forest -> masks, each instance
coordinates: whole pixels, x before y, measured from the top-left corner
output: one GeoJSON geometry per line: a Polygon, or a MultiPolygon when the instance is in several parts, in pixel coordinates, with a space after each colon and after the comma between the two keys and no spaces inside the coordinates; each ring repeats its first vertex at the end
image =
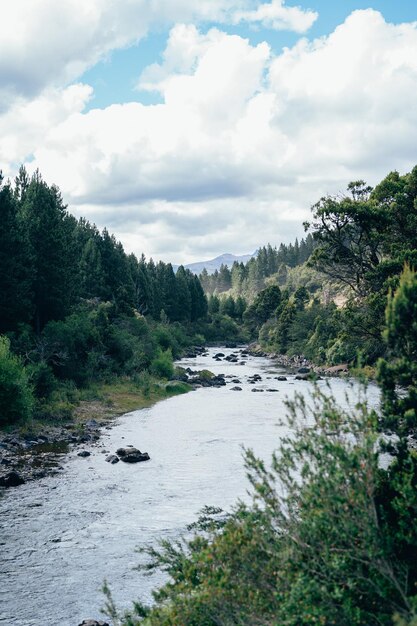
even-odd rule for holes
{"type": "Polygon", "coordinates": [[[207,292],[209,311],[225,313],[236,319],[242,318],[246,329],[267,351],[290,355],[303,355],[314,363],[333,365],[340,363],[374,367],[378,359],[385,356],[387,348],[383,338],[387,294],[397,286],[404,263],[415,268],[417,261],[417,167],[409,173],[401,176],[398,172],[392,172],[373,189],[361,181],[351,182],[344,196],[322,198],[312,208],[312,220],[305,224],[306,238],[292,245],[273,248],[269,245],[260,249],[257,256],[244,266],[235,263],[231,269],[223,267],[217,274],[199,276],[207,292]]]}
{"type": "Polygon", "coordinates": [[[101,232],[93,225],[83,219],[78,220],[69,213],[57,188],[46,183],[37,171],[31,178],[22,167],[14,183],[2,181],[0,189],[0,291],[2,295],[0,302],[0,424],[10,424],[35,417],[58,422],[70,416],[72,407],[77,400],[77,390],[88,388],[93,382],[105,382],[128,377],[140,386],[140,376],[145,372],[157,378],[173,378],[173,359],[179,356],[182,347],[205,340],[198,332],[199,324],[207,316],[207,301],[198,278],[181,266],[175,274],[171,265],[125,254],[121,244],[105,229],[101,232]]]}
{"type": "Polygon", "coordinates": [[[2,180],[0,191],[0,425],[7,428],[36,419],[55,422],[68,420],[82,393],[96,383],[129,380],[141,388],[150,381],[173,380],[176,376],[173,361],[186,347],[207,342],[256,341],[267,351],[287,355],[303,354],[314,363],[349,363],[362,378],[364,388],[350,408],[342,409],[317,385],[310,397],[298,396],[288,404],[288,418],[293,435],[282,439],[270,462],[259,459],[248,449],[244,456],[252,499],[225,512],[208,506],[182,538],[144,549],[148,559],[142,567],[149,572],[162,568],[168,575],[168,582],[155,592],[152,607],[136,602],[129,614],[119,615],[106,584],[107,612],[115,625],[132,626],[330,625],[347,626],[417,626],[417,458],[415,441],[417,418],[417,166],[409,174],[390,173],[373,189],[360,180],[349,184],[346,195],[323,197],[313,206],[304,239],[288,245],[262,247],[251,262],[198,278],[181,266],[175,274],[171,265],[126,254],[114,235],[70,214],[57,188],[46,183],[37,171],[31,178],[22,167],[14,183],[2,180]],[[368,406],[366,398],[367,375],[374,377],[382,395],[379,409],[368,406]]]}

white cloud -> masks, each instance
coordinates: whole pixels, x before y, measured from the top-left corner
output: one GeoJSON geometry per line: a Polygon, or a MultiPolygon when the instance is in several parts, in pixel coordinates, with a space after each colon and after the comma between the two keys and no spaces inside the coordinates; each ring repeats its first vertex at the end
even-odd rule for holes
{"type": "Polygon", "coordinates": [[[365,178],[372,184],[392,169],[409,170],[416,162],[417,110],[413,105],[417,82],[417,24],[389,25],[376,11],[368,10],[355,12],[329,36],[312,42],[304,40],[272,59],[268,44],[253,46],[246,40],[214,29],[203,35],[192,25],[177,25],[172,31],[162,63],[149,68],[141,77],[141,84],[160,92],[164,103],[150,106],[132,103],[83,112],[83,108],[91,93],[87,85],[74,85],[63,90],[52,89],[30,103],[20,102],[0,118],[0,162],[12,165],[33,152],[31,168],[38,167],[48,181],[57,183],[71,207],[78,213],[109,227],[133,250],[176,261],[187,261],[205,254],[224,252],[248,252],[269,240],[275,244],[301,234],[301,220],[308,215],[309,206],[323,194],[343,191],[350,179],[365,178]]]}
{"type": "Polygon", "coordinates": [[[46,87],[65,85],[81,76],[83,72],[112,51],[135,43],[145,36],[152,27],[171,25],[176,22],[209,21],[229,22],[237,11],[245,10],[252,0],[156,0],[45,0],[2,0],[0,30],[0,111],[11,105],[17,97],[33,98],[46,87]]]}
{"type": "Polygon", "coordinates": [[[300,33],[304,33],[309,30],[318,17],[318,13],[311,10],[306,10],[299,7],[293,7],[285,6],[285,0],[271,0],[270,3],[261,4],[257,9],[249,11],[237,11],[233,18],[235,23],[243,22],[258,23],[267,28],[278,30],[288,30],[300,33]]]}
{"type": "Polygon", "coordinates": [[[86,69],[114,49],[129,45],[142,38],[152,24],[186,19],[215,17],[223,14],[222,7],[229,4],[216,0],[204,0],[198,3],[192,3],[187,0],[92,0],[29,0],[6,0],[2,3],[0,26],[0,100],[4,109],[16,96],[33,97],[47,86],[65,83],[78,77],[86,69]]]}

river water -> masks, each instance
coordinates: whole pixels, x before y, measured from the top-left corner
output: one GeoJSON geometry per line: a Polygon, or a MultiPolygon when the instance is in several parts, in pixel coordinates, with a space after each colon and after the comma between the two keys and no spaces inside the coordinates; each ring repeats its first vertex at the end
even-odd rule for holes
{"type": "MultiPolygon", "coordinates": [[[[284,372],[267,358],[245,357],[246,364],[217,362],[212,358],[219,348],[212,348],[208,355],[182,361],[180,365],[194,369],[207,369],[240,380],[239,384],[226,377],[227,387],[203,388],[159,403],[151,408],[133,412],[118,418],[111,430],[105,431],[99,446],[89,448],[92,456],[80,459],[74,450],[62,459],[63,472],[7,491],[0,500],[0,624],[11,626],[42,626],[52,623],[62,626],[76,626],[86,617],[102,618],[100,611],[105,602],[100,588],[106,577],[119,608],[129,608],[133,599],[150,602],[152,589],[164,580],[161,574],[146,577],[134,569],[141,558],[134,549],[164,537],[176,537],[194,520],[199,510],[207,504],[229,509],[238,498],[245,498],[248,485],[242,461],[242,446],[253,448],[259,456],[267,459],[288,428],[278,424],[285,416],[284,400],[298,391],[311,389],[311,383],[295,380],[291,374],[284,383],[273,379],[284,372]],[[105,461],[104,449],[110,452],[130,444],[150,453],[151,461],[134,465],[120,463],[111,465],[105,461]],[[252,386],[247,379],[254,374],[260,374],[263,380],[252,386]],[[254,387],[264,389],[264,393],[252,393],[254,387]],[[243,389],[239,392],[230,389],[237,384],[243,389]],[[276,393],[265,391],[272,388],[277,389],[276,393]]],[[[348,384],[341,378],[331,382],[333,395],[344,405],[348,384]]],[[[377,389],[371,387],[368,393],[371,403],[376,403],[377,389]]],[[[221,349],[226,356],[234,350],[221,349]]]]}

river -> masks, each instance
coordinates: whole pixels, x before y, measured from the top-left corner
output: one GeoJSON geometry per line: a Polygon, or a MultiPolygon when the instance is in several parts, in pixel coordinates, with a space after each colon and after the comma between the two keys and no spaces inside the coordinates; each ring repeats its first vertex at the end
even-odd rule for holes
{"type": "MultiPolygon", "coordinates": [[[[277,423],[285,417],[284,400],[296,391],[307,391],[312,385],[288,375],[288,381],[279,382],[273,378],[284,371],[266,358],[248,357],[245,364],[214,361],[213,356],[220,348],[210,348],[209,355],[181,361],[181,366],[196,369],[207,369],[239,380],[242,391],[230,391],[237,384],[227,378],[228,386],[220,388],[204,388],[161,402],[150,408],[126,414],[116,420],[113,428],[105,431],[99,445],[89,448],[91,457],[79,458],[74,450],[62,459],[63,472],[6,491],[0,501],[0,624],[11,626],[41,626],[52,623],[62,626],[76,626],[86,617],[102,618],[100,608],[105,604],[101,589],[104,577],[108,581],[117,605],[127,609],[135,598],[145,602],[151,600],[151,590],[164,580],[159,573],[148,578],[134,569],[140,558],[135,548],[164,537],[177,537],[206,503],[229,509],[237,499],[246,497],[247,482],[242,460],[242,445],[253,448],[258,455],[267,459],[287,428],[277,423]],[[130,444],[150,453],[151,461],[134,465],[106,463],[104,451],[114,452],[118,447],[130,444]],[[263,380],[251,386],[247,378],[259,373],[263,380]],[[254,387],[264,389],[264,393],[252,393],[254,387]],[[265,391],[272,388],[277,389],[276,393],[265,391]]],[[[341,404],[345,404],[346,380],[334,379],[331,384],[333,393],[341,404]]],[[[376,402],[377,388],[371,387],[368,394],[372,403],[376,402]]],[[[221,349],[226,356],[234,350],[221,349]]]]}

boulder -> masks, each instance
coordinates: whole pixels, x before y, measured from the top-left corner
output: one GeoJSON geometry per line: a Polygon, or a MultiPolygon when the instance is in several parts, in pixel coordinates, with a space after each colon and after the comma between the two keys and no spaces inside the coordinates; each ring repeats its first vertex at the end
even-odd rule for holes
{"type": "Polygon", "coordinates": [[[79,626],[110,626],[108,622],[105,622],[101,620],[89,619],[85,619],[87,620],[82,620],[84,621],[80,623],[79,626]]]}
{"type": "Polygon", "coordinates": [[[92,454],[89,451],[83,450],[79,452],[78,452],[77,456],[85,458],[90,456],[92,454]]]}
{"type": "Polygon", "coordinates": [[[242,388],[238,386],[233,386],[235,387],[230,388],[230,390],[235,391],[242,391],[242,388]]]}
{"type": "Polygon", "coordinates": [[[295,376],[295,380],[304,381],[308,381],[309,379],[309,378],[308,374],[299,374],[295,376]]]}
{"type": "MultiPolygon", "coordinates": [[[[120,459],[119,458],[118,456],[114,454],[110,454],[110,455],[106,457],[105,461],[109,462],[110,464],[114,464],[118,463],[120,459]]],[[[105,452],[104,450],[103,452],[105,452]]]]}
{"type": "Polygon", "coordinates": [[[274,388],[270,388],[265,391],[269,392],[278,392],[279,390],[274,388]]]}
{"type": "Polygon", "coordinates": [[[25,481],[22,476],[13,470],[2,476],[0,476],[0,487],[15,487],[21,485],[25,483],[25,481]]]}
{"type": "Polygon", "coordinates": [[[123,462],[130,463],[135,463],[150,460],[150,455],[146,452],[142,453],[141,451],[133,447],[128,447],[124,448],[119,448],[116,453],[123,462]]]}
{"type": "Polygon", "coordinates": [[[308,374],[310,372],[310,368],[306,367],[300,367],[298,370],[298,374],[308,374]]]}
{"type": "Polygon", "coordinates": [[[221,358],[225,356],[225,354],[221,352],[220,352],[216,354],[215,353],[214,358],[221,358]]]}
{"type": "Polygon", "coordinates": [[[252,392],[264,392],[264,390],[262,389],[256,388],[251,389],[252,392]]]}
{"type": "Polygon", "coordinates": [[[285,376],[278,376],[277,375],[276,380],[281,381],[287,381],[287,377],[285,376]]]}

